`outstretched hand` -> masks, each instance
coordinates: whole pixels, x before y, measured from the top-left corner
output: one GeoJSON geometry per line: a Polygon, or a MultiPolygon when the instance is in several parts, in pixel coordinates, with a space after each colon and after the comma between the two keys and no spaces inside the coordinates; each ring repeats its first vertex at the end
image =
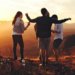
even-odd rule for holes
{"type": "Polygon", "coordinates": [[[28,27],[30,24],[30,22],[28,22],[28,27]]]}
{"type": "Polygon", "coordinates": [[[27,30],[27,26],[26,28],[23,30],[27,30]]]}
{"type": "Polygon", "coordinates": [[[28,13],[25,13],[26,16],[28,16],[28,13]]]}
{"type": "Polygon", "coordinates": [[[30,22],[28,22],[27,27],[26,25],[25,30],[28,30],[26,29],[30,26],[30,22]]]}
{"type": "Polygon", "coordinates": [[[67,18],[70,20],[71,20],[71,18],[67,18]]]}

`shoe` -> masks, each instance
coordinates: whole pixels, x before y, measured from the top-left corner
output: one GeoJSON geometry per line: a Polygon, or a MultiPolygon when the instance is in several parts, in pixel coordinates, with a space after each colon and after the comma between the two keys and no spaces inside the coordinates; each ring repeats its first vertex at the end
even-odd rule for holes
{"type": "Polygon", "coordinates": [[[40,68],[43,64],[41,63],[39,64],[40,68]]]}
{"type": "Polygon", "coordinates": [[[40,63],[39,65],[41,68],[41,66],[45,67],[46,65],[46,63],[42,62],[44,63],[40,63]]]}
{"type": "Polygon", "coordinates": [[[27,65],[25,64],[25,60],[23,59],[22,58],[21,62],[23,66],[27,65]]]}

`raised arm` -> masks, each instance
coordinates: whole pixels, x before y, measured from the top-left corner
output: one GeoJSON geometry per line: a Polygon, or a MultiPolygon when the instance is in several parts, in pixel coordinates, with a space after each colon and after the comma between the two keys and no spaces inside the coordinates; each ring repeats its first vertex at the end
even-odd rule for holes
{"type": "Polygon", "coordinates": [[[30,26],[30,22],[28,22],[27,27],[26,25],[25,30],[30,26]]]}
{"type": "Polygon", "coordinates": [[[33,23],[37,21],[37,18],[33,19],[31,19],[27,13],[25,14],[27,18],[30,22],[34,22],[33,23]]]}
{"type": "Polygon", "coordinates": [[[52,19],[53,24],[54,23],[63,23],[69,20],[71,20],[71,18],[67,18],[65,19],[60,20],[52,19]]]}

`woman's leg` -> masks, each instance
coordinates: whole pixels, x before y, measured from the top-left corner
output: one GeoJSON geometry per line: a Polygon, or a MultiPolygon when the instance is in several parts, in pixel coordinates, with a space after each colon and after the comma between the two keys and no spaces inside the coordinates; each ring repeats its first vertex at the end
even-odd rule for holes
{"type": "Polygon", "coordinates": [[[21,60],[24,58],[24,53],[23,55],[24,51],[24,44],[23,39],[21,34],[19,37],[19,40],[18,41],[20,48],[21,60]]]}
{"type": "Polygon", "coordinates": [[[17,58],[16,52],[17,42],[17,36],[15,35],[12,36],[13,40],[13,47],[14,59],[15,61],[17,58]]]}

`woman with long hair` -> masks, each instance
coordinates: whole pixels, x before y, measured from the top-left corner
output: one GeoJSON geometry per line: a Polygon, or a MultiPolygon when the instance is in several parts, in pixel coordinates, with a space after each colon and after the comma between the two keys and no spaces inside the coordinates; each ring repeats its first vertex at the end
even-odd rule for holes
{"type": "Polygon", "coordinates": [[[27,29],[30,24],[29,22],[28,24],[25,28],[24,23],[22,19],[23,16],[22,12],[18,11],[15,16],[12,22],[13,28],[13,32],[12,36],[13,40],[13,50],[14,56],[14,60],[17,60],[16,49],[18,43],[20,47],[20,48],[21,62],[24,58],[24,54],[23,56],[24,48],[24,44],[23,40],[22,35],[26,29],[27,29]]]}

